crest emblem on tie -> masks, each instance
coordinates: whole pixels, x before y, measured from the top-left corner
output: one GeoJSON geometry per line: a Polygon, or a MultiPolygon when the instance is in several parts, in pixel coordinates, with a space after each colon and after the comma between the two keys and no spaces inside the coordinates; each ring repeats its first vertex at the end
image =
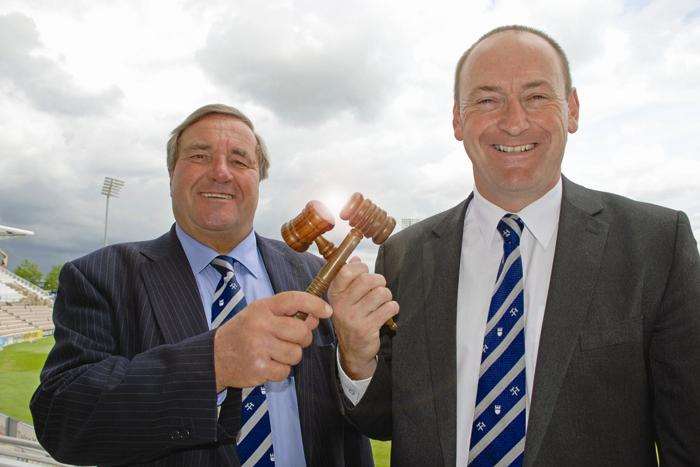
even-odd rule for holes
{"type": "Polygon", "coordinates": [[[497,336],[500,337],[503,335],[503,329],[502,327],[498,327],[497,330],[497,336]]]}
{"type": "Polygon", "coordinates": [[[514,386],[510,388],[510,391],[513,396],[517,396],[519,394],[520,390],[518,386],[514,386]]]}
{"type": "Polygon", "coordinates": [[[500,415],[502,407],[501,405],[495,405],[494,407],[494,411],[496,415],[500,415]]]}
{"type": "Polygon", "coordinates": [[[517,315],[519,310],[518,311],[517,307],[512,307],[510,311],[511,316],[515,317],[517,315]]]}
{"type": "Polygon", "coordinates": [[[485,423],[482,421],[480,421],[476,426],[479,431],[483,431],[486,427],[485,423]]]}
{"type": "Polygon", "coordinates": [[[231,282],[229,286],[230,289],[234,289],[235,287],[233,282],[231,282]]]}
{"type": "Polygon", "coordinates": [[[506,237],[509,237],[511,233],[512,232],[508,229],[506,229],[503,231],[503,235],[506,237]]]}
{"type": "Polygon", "coordinates": [[[253,410],[254,406],[255,405],[251,402],[249,402],[245,404],[245,406],[246,410],[250,411],[253,410]]]}
{"type": "Polygon", "coordinates": [[[265,395],[266,393],[266,388],[263,386],[261,386],[260,389],[262,395],[265,395]]]}
{"type": "Polygon", "coordinates": [[[221,298],[218,302],[219,306],[222,307],[224,306],[224,300],[222,299],[221,298]]]}
{"type": "Polygon", "coordinates": [[[274,452],[272,453],[270,453],[269,457],[270,461],[274,463],[275,461],[275,457],[274,452]]]}

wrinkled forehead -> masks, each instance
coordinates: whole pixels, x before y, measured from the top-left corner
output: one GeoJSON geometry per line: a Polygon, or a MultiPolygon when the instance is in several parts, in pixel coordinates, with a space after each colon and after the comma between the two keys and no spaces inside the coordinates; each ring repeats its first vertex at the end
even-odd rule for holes
{"type": "Polygon", "coordinates": [[[224,139],[255,147],[256,143],[256,139],[254,133],[246,123],[235,117],[222,114],[210,114],[197,121],[185,129],[180,136],[180,145],[187,141],[214,138],[218,140],[224,139]]]}
{"type": "Polygon", "coordinates": [[[564,70],[560,58],[554,48],[544,39],[532,33],[520,31],[505,31],[486,38],[474,47],[464,64],[460,74],[460,95],[464,96],[471,90],[480,87],[504,87],[513,88],[534,81],[545,81],[554,89],[564,94],[565,87],[564,70]]]}

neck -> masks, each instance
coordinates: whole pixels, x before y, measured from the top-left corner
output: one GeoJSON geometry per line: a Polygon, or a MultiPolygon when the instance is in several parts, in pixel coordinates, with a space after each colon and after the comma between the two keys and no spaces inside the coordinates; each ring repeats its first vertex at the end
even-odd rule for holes
{"type": "Polygon", "coordinates": [[[515,191],[511,193],[496,193],[481,189],[478,182],[475,182],[475,186],[483,198],[504,210],[511,213],[516,213],[521,211],[526,207],[541,198],[553,188],[555,187],[559,180],[558,177],[554,182],[543,189],[528,191],[515,191]]]}
{"type": "Polygon", "coordinates": [[[180,225],[180,228],[197,241],[211,248],[221,255],[225,255],[229,253],[249,235],[253,227],[251,227],[243,233],[219,232],[206,232],[198,231],[194,232],[184,226],[180,225]]]}

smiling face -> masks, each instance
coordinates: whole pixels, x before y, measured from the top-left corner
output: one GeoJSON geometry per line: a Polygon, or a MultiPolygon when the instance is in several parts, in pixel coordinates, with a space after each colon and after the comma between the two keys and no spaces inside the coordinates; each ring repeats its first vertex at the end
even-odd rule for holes
{"type": "Polygon", "coordinates": [[[181,134],[178,144],[178,155],[170,182],[173,211],[178,225],[192,237],[221,253],[227,253],[250,233],[258,200],[259,173],[256,152],[256,140],[252,130],[241,121],[231,116],[211,113],[190,126],[181,134]]]}
{"type": "Polygon", "coordinates": [[[575,89],[567,96],[561,62],[554,49],[542,38],[527,32],[506,31],[486,38],[474,48],[464,64],[459,83],[459,101],[454,104],[453,123],[455,137],[462,142],[472,163],[476,187],[485,198],[506,210],[516,212],[542,196],[558,182],[561,172],[561,164],[568,133],[576,132],[578,123],[578,100],[575,89]]]}

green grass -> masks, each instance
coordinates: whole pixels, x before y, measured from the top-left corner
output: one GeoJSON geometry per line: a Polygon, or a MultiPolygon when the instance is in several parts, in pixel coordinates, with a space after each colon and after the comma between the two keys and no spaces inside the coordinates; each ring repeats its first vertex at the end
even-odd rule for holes
{"type": "Polygon", "coordinates": [[[0,398],[0,412],[31,424],[32,420],[29,408],[29,401],[39,382],[39,373],[54,342],[53,336],[34,341],[16,344],[4,347],[0,352],[0,388],[2,388],[2,398],[0,398]]]}
{"type": "MultiPolygon", "coordinates": [[[[0,351],[0,388],[2,388],[2,396],[0,400],[0,412],[33,425],[29,407],[29,401],[39,382],[39,374],[44,363],[48,352],[54,344],[53,336],[35,341],[10,345],[0,351]]],[[[389,467],[391,442],[371,441],[376,467],[389,467]]]]}

